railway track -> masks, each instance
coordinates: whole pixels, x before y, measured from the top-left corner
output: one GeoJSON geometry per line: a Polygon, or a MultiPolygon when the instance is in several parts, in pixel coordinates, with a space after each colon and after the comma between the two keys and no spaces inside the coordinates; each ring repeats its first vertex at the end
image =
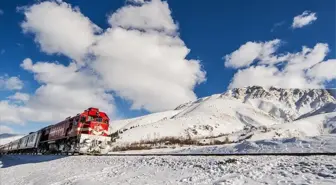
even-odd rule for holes
{"type": "Polygon", "coordinates": [[[159,156],[336,156],[336,152],[327,152],[329,153],[321,152],[322,153],[316,152],[318,153],[216,153],[204,154],[198,153],[200,154],[186,153],[140,153],[134,154],[136,153],[130,154],[124,154],[120,153],[114,154],[89,154],[71,153],[67,153],[47,154],[28,154],[30,153],[24,154],[1,154],[4,155],[49,155],[47,156],[53,155],[58,156],[56,155],[67,156],[154,156],[152,157],[159,156]]]}
{"type": "Polygon", "coordinates": [[[332,156],[336,156],[336,152],[332,152],[334,153],[220,153],[200,154],[192,154],[184,153],[186,154],[180,153],[161,153],[155,154],[155,153],[135,154],[106,154],[101,156],[312,156],[321,155],[332,156]]]}

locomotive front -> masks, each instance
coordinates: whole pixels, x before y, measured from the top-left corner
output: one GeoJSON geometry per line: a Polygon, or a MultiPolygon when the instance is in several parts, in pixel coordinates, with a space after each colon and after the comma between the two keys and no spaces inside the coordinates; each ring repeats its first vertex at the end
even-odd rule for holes
{"type": "Polygon", "coordinates": [[[79,153],[107,153],[109,149],[111,139],[108,135],[109,123],[109,118],[104,112],[100,112],[98,108],[89,108],[80,115],[80,119],[78,123],[77,132],[79,139],[79,153]]]}

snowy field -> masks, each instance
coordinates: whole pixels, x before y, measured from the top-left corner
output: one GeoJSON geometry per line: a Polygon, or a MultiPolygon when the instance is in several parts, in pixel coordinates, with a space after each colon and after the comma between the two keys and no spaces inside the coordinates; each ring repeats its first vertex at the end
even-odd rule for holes
{"type": "Polygon", "coordinates": [[[277,156],[262,156],[220,157],[149,157],[106,157],[84,156],[71,156],[67,157],[55,156],[6,156],[1,158],[2,168],[0,169],[1,181],[1,185],[65,185],[76,184],[86,185],[93,184],[97,185],[118,184],[148,184],[152,185],[157,184],[192,184],[196,185],[201,184],[265,184],[305,184],[332,185],[336,184],[336,156],[313,156],[309,157],[277,156]]]}
{"type": "Polygon", "coordinates": [[[133,150],[118,152],[110,152],[110,154],[127,154],[150,153],[163,153],[196,154],[225,154],[248,153],[336,153],[336,134],[329,134],[327,135],[318,136],[314,137],[292,138],[286,138],[274,139],[251,141],[244,141],[240,143],[228,144],[223,145],[203,146],[188,146],[172,148],[166,148],[147,150],[133,150]]]}

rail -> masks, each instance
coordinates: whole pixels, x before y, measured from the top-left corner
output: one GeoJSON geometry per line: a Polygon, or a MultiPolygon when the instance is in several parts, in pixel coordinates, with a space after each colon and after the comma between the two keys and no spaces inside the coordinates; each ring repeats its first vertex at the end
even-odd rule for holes
{"type": "Polygon", "coordinates": [[[128,154],[104,154],[101,156],[314,156],[321,155],[336,156],[336,152],[333,152],[329,153],[211,153],[207,154],[201,153],[146,153],[128,154]]]}
{"type": "Polygon", "coordinates": [[[79,156],[116,156],[114,157],[121,156],[153,156],[151,157],[160,156],[211,156],[261,156],[336,156],[336,152],[317,152],[312,153],[211,153],[207,154],[203,153],[126,153],[100,154],[89,154],[71,153],[67,153],[47,154],[40,154],[26,153],[20,154],[16,153],[8,154],[0,154],[0,156],[3,155],[59,155],[72,156],[70,155],[79,156]]]}

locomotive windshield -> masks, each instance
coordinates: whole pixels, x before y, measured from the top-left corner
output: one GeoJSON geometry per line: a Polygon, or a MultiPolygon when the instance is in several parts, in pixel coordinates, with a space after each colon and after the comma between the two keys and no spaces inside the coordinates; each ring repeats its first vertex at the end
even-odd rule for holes
{"type": "Polygon", "coordinates": [[[98,117],[88,116],[88,121],[94,121],[99,122],[103,122],[103,119],[100,117],[98,117]]]}

